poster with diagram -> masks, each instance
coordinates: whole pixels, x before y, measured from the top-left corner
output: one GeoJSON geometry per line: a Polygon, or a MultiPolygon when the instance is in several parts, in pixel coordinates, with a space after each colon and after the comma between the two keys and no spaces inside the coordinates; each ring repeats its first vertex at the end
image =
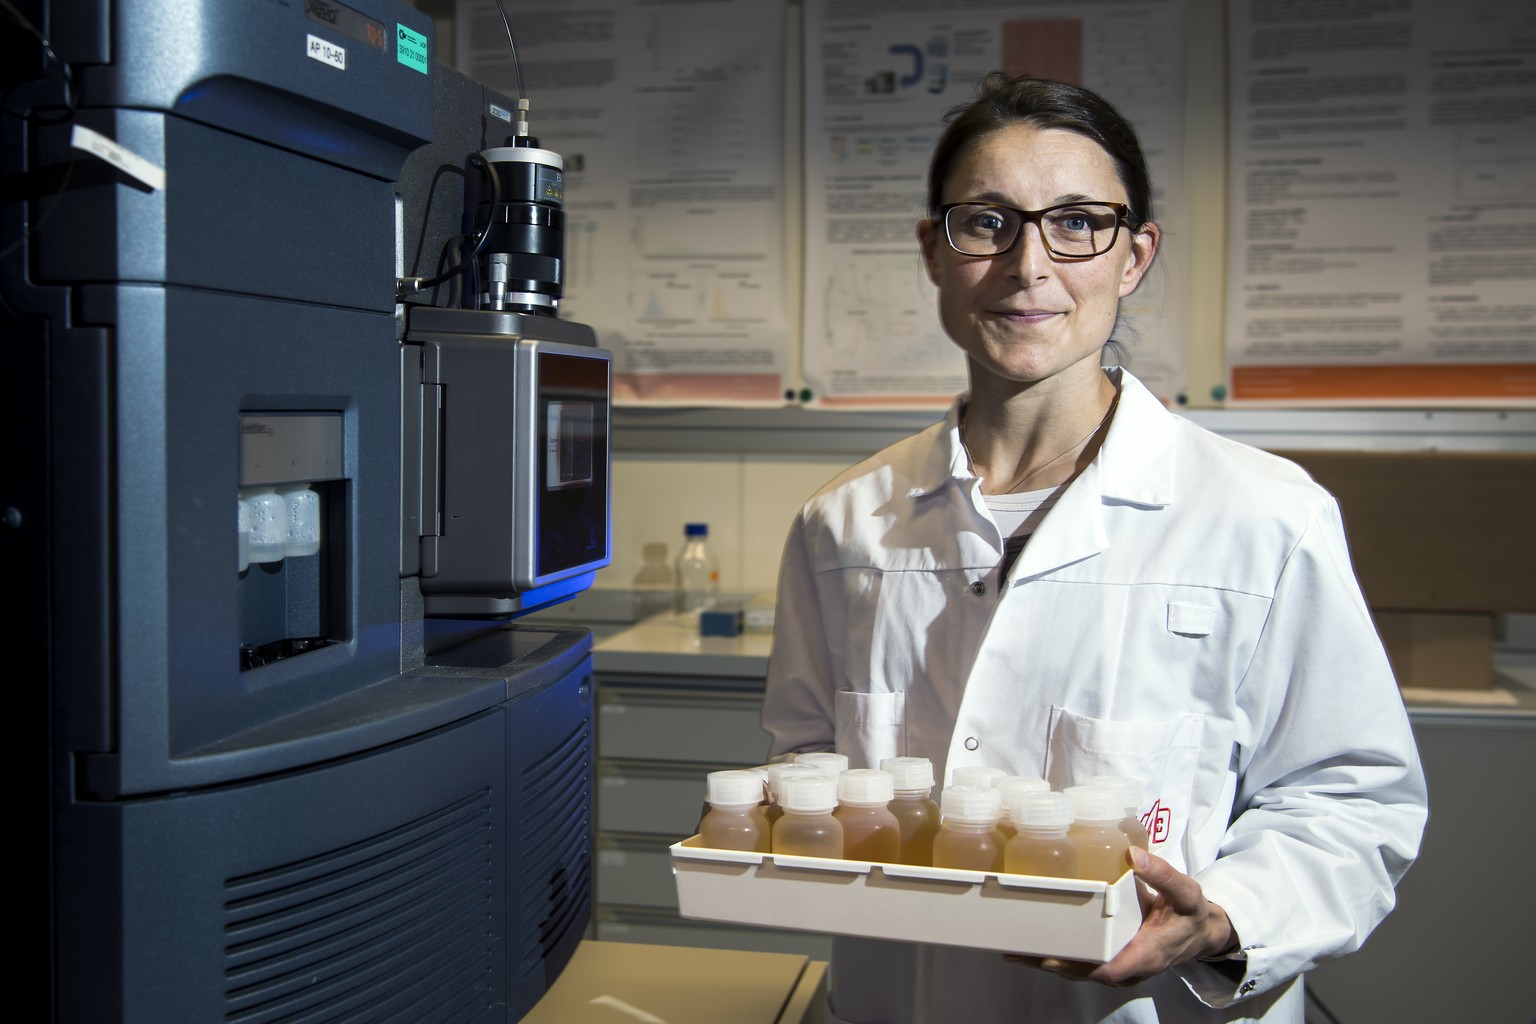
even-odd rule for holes
{"type": "Polygon", "coordinates": [[[805,287],[802,371],[815,403],[830,409],[942,405],[966,386],[964,361],[939,327],[933,290],[921,264],[914,228],[924,211],[926,165],[947,110],[970,99],[975,82],[994,69],[1071,81],[1092,88],[1113,102],[1136,125],[1152,171],[1154,212],[1167,241],[1146,282],[1121,305],[1126,365],[1165,399],[1185,387],[1184,355],[1187,253],[1183,249],[1183,70],[1187,9],[1183,0],[1109,0],[1091,5],[1053,2],[913,2],[879,4],[864,0],[807,0],[805,7],[805,287]]]}

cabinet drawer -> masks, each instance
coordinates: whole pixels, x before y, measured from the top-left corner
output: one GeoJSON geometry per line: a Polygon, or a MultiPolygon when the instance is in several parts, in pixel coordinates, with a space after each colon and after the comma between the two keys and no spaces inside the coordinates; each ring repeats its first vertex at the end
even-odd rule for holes
{"type": "Polygon", "coordinates": [[[669,849],[670,839],[643,840],[636,838],[617,838],[600,835],[597,842],[597,878],[596,899],[601,904],[610,903],[670,909],[675,912],[677,905],[677,894],[669,849]]]}
{"type": "Polygon", "coordinates": [[[600,760],[597,769],[597,818],[599,832],[637,833],[667,837],[669,843],[693,835],[704,809],[706,792],[705,767],[658,765],[600,760]]]}
{"type": "Polygon", "coordinates": [[[760,726],[761,694],[756,692],[736,693],[604,686],[599,682],[597,740],[599,757],[696,762],[738,767],[762,764],[766,758],[770,739],[760,726]]]}

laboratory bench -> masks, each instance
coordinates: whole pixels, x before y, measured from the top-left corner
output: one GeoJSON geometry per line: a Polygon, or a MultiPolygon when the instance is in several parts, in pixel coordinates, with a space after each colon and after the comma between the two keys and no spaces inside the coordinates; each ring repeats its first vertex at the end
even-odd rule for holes
{"type": "MultiPolygon", "coordinates": [[[[1388,1019],[1404,1024],[1476,1019],[1482,1024],[1530,1024],[1535,1006],[1520,980],[1528,968],[1529,922],[1536,918],[1536,899],[1521,881],[1536,839],[1529,789],[1536,781],[1536,654],[1499,655],[1494,688],[1404,693],[1430,788],[1431,817],[1419,860],[1398,888],[1398,906],[1359,953],[1319,968],[1309,978],[1314,991],[1343,1024],[1388,1019]]],[[[668,845],[692,833],[702,810],[705,772],[763,763],[769,744],[758,722],[772,635],[749,632],[735,637],[700,637],[694,626],[662,613],[628,626],[616,619],[593,647],[598,703],[597,861],[595,935],[602,940],[786,953],[825,961],[831,944],[828,936],[689,921],[678,918],[668,845]]]]}

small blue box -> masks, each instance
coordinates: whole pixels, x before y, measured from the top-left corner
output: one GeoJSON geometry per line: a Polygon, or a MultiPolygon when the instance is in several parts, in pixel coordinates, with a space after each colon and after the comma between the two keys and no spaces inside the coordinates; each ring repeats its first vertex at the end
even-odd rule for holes
{"type": "Polygon", "coordinates": [[[744,632],[744,612],[740,609],[705,609],[699,613],[699,631],[701,636],[715,636],[732,637],[740,635],[744,632]]]}

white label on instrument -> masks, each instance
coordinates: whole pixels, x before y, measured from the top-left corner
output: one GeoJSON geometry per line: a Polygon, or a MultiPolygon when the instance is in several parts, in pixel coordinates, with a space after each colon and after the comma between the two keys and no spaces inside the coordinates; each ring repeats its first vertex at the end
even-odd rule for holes
{"type": "Polygon", "coordinates": [[[72,126],[70,142],[72,147],[94,155],[153,190],[165,190],[165,170],[111,139],[89,128],[77,124],[72,126]]]}
{"type": "Polygon", "coordinates": [[[498,118],[508,123],[512,123],[512,117],[511,112],[495,104],[489,104],[489,113],[493,116],[498,118]]]}
{"type": "Polygon", "coordinates": [[[345,49],[310,33],[307,37],[307,55],[313,59],[344,71],[346,67],[346,53],[345,49]]]}

